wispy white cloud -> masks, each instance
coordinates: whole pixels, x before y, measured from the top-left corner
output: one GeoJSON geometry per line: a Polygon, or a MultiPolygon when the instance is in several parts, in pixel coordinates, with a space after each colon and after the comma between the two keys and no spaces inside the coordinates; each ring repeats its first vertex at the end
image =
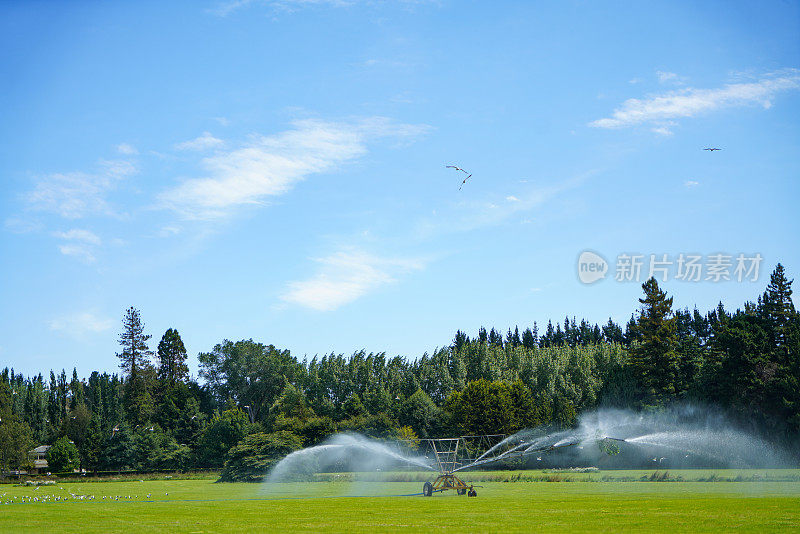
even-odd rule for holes
{"type": "Polygon", "coordinates": [[[663,123],[659,125],[652,127],[651,130],[654,133],[665,136],[670,136],[674,133],[670,128],[676,124],[672,121],[668,121],[670,122],[663,123]]]}
{"type": "Polygon", "coordinates": [[[101,245],[101,240],[97,235],[90,231],[82,229],[72,229],[64,232],[55,232],[54,236],[62,239],[79,241],[95,245],[101,245]]]}
{"type": "Polygon", "coordinates": [[[200,136],[191,140],[176,144],[175,147],[177,150],[190,151],[202,151],[220,147],[224,145],[224,141],[215,137],[209,132],[205,132],[200,136]]]}
{"type": "MultiPolygon", "coordinates": [[[[266,6],[277,12],[293,12],[303,8],[318,6],[339,7],[345,7],[357,5],[368,5],[376,2],[370,0],[227,0],[219,3],[217,6],[207,11],[216,15],[224,17],[234,12],[249,6],[266,6]]],[[[414,6],[420,4],[432,3],[435,4],[441,0],[394,0],[394,3],[406,6],[414,6]]]]}
{"type": "Polygon", "coordinates": [[[292,282],[288,285],[287,290],[280,298],[284,301],[320,311],[332,311],[388,284],[396,282],[399,275],[424,268],[425,264],[422,260],[403,258],[388,258],[371,255],[357,250],[347,249],[323,258],[314,259],[320,265],[318,273],[307,280],[292,282]]]}
{"type": "Polygon", "coordinates": [[[52,235],[65,241],[57,247],[63,255],[75,257],[86,263],[94,263],[96,260],[94,253],[97,247],[101,245],[102,241],[97,235],[90,231],[82,229],[72,229],[67,231],[55,232],[52,235]]]}
{"type": "Polygon", "coordinates": [[[120,154],[127,155],[134,155],[138,154],[138,150],[132,145],[127,143],[122,143],[116,146],[117,150],[120,154]]]}
{"type": "Polygon", "coordinates": [[[111,214],[112,210],[107,201],[107,194],[114,189],[120,181],[137,172],[133,162],[122,160],[101,160],[98,165],[100,169],[95,173],[76,172],[51,174],[38,179],[33,190],[25,194],[24,198],[31,209],[55,213],[67,219],[76,219],[95,214],[111,214]]]}
{"type": "Polygon", "coordinates": [[[427,126],[400,124],[384,118],[376,117],[349,123],[308,120],[294,121],[292,129],[270,136],[254,136],[247,142],[235,148],[218,152],[201,160],[208,173],[207,177],[190,179],[158,195],[158,207],[174,210],[187,219],[215,219],[229,215],[238,208],[249,205],[261,205],[270,197],[285,194],[298,182],[313,174],[332,171],[339,165],[358,158],[367,152],[367,142],[384,136],[407,141],[426,131],[427,126]]]}
{"type": "Polygon", "coordinates": [[[386,117],[377,116],[363,119],[348,126],[361,136],[364,143],[368,140],[379,138],[390,137],[399,141],[403,144],[411,143],[421,136],[431,131],[432,128],[428,125],[422,124],[413,124],[399,123],[386,117]]]}
{"type": "Polygon", "coordinates": [[[74,257],[86,263],[94,263],[96,260],[92,248],[86,244],[78,243],[66,243],[58,246],[59,251],[64,255],[74,257]]]}
{"type": "Polygon", "coordinates": [[[63,332],[71,336],[79,338],[89,334],[99,333],[110,329],[113,325],[114,321],[110,318],[100,317],[93,313],[86,311],[65,315],[54,319],[49,322],[49,326],[51,330],[63,332]]]}
{"type": "Polygon", "coordinates": [[[629,99],[613,112],[611,116],[593,121],[588,125],[599,128],[621,128],[646,123],[654,123],[656,128],[663,128],[663,122],[681,118],[693,117],[699,114],[721,109],[753,105],[760,105],[766,108],[771,107],[773,98],[781,92],[800,88],[800,72],[796,69],[788,69],[777,73],[765,76],[755,82],[729,84],[717,89],[705,89],[687,88],[641,99],[629,99]]]}
{"type": "Polygon", "coordinates": [[[18,234],[25,234],[42,230],[44,226],[41,221],[34,218],[15,216],[7,218],[4,222],[4,227],[7,231],[18,234]]]}
{"type": "Polygon", "coordinates": [[[656,73],[659,83],[664,84],[668,83],[675,84],[679,85],[684,83],[685,78],[677,74],[672,72],[662,71],[656,71],[656,73]]]}
{"type": "Polygon", "coordinates": [[[684,186],[688,188],[693,188],[698,186],[699,184],[699,182],[694,180],[688,180],[684,182],[684,186]]]}
{"type": "MultiPolygon", "coordinates": [[[[401,60],[385,58],[376,58],[372,57],[354,64],[355,67],[372,68],[382,68],[389,69],[396,71],[399,69],[406,69],[414,67],[414,63],[406,60],[401,61],[401,60]]],[[[393,101],[397,102],[397,99],[393,98],[393,101]]]]}
{"type": "Polygon", "coordinates": [[[245,7],[253,3],[253,0],[234,0],[230,1],[222,2],[213,8],[209,10],[212,13],[223,17],[237,10],[245,7]]]}
{"type": "Polygon", "coordinates": [[[209,11],[219,16],[226,16],[235,11],[253,5],[261,5],[268,6],[274,9],[284,11],[293,11],[301,7],[329,5],[330,6],[341,7],[356,4],[357,0],[228,0],[219,4],[209,11]]]}
{"type": "Polygon", "coordinates": [[[175,236],[181,233],[181,228],[176,226],[164,226],[155,234],[159,237],[165,238],[175,236]]]}
{"type": "MultiPolygon", "coordinates": [[[[590,170],[579,175],[544,186],[529,187],[512,196],[507,196],[504,204],[499,198],[461,202],[447,210],[440,209],[435,217],[427,217],[418,221],[415,228],[416,236],[423,239],[435,236],[467,232],[480,228],[498,225],[530,213],[563,192],[575,189],[598,171],[590,170]]],[[[522,223],[531,223],[530,217],[525,217],[522,223]]]]}

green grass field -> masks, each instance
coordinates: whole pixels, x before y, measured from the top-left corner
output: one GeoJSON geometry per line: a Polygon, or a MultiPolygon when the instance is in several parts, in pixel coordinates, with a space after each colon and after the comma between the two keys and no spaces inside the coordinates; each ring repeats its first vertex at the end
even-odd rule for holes
{"type": "MultiPolygon", "coordinates": [[[[257,484],[217,484],[212,480],[158,480],[103,482],[72,482],[34,488],[8,484],[0,485],[0,532],[32,531],[85,533],[135,531],[206,532],[255,531],[343,531],[352,532],[431,531],[449,528],[464,532],[605,531],[633,530],[668,531],[797,531],[800,519],[800,470],[763,470],[755,471],[682,471],[669,474],[683,481],[644,482],[654,471],[613,471],[572,475],[547,482],[518,477],[515,482],[490,481],[493,474],[498,481],[515,473],[484,472],[464,475],[467,482],[484,478],[477,499],[446,492],[432,497],[396,496],[421,492],[421,482],[326,482],[283,484],[271,489],[257,484]]],[[[530,471],[522,473],[531,479],[552,474],[530,471]]]]}

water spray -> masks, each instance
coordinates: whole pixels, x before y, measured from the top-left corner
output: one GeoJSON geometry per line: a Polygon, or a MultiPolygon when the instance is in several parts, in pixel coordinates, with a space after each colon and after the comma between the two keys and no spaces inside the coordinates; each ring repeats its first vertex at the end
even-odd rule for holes
{"type": "Polygon", "coordinates": [[[268,482],[288,481],[324,471],[378,471],[400,466],[437,472],[435,478],[424,483],[422,495],[429,496],[452,489],[459,495],[476,495],[475,486],[466,484],[459,476],[464,471],[502,462],[528,459],[534,456],[540,461],[543,455],[567,449],[578,449],[585,460],[593,457],[590,449],[584,450],[584,445],[593,442],[598,446],[595,452],[605,456],[619,456],[624,450],[627,463],[649,461],[681,463],[735,467],[775,466],[796,464],[796,458],[775,446],[736,429],[716,412],[689,406],[656,413],[636,413],[626,410],[607,409],[582,414],[575,429],[551,431],[546,428],[527,429],[512,435],[488,435],[422,439],[427,455],[415,456],[404,453],[400,444],[383,443],[353,434],[339,434],[320,445],[294,452],[280,461],[268,476],[268,482]]]}

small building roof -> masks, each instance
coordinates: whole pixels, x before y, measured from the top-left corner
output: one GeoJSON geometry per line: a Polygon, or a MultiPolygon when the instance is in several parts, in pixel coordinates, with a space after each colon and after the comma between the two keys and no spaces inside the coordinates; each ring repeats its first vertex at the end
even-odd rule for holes
{"type": "Polygon", "coordinates": [[[29,451],[32,454],[38,454],[45,453],[52,447],[49,445],[41,445],[29,451]]]}

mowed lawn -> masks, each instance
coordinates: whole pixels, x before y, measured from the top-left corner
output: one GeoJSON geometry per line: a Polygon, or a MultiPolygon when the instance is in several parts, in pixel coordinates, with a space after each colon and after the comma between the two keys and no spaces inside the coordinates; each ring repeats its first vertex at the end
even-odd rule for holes
{"type": "Polygon", "coordinates": [[[269,532],[373,532],[450,530],[464,532],[608,531],[635,530],[686,532],[735,530],[760,532],[797,531],[800,526],[800,482],[629,482],[607,481],[538,482],[484,482],[475,499],[448,492],[431,497],[399,496],[421,491],[419,482],[364,482],[348,484],[322,482],[266,488],[258,484],[215,484],[213,480],[153,480],[147,481],[63,483],[37,489],[6,484],[0,486],[1,502],[15,499],[13,504],[0,504],[0,532],[128,532],[133,531],[208,532],[264,531],[269,532]],[[53,502],[21,502],[21,496],[52,501],[57,496],[66,497],[71,494],[86,496],[53,502]]]}

